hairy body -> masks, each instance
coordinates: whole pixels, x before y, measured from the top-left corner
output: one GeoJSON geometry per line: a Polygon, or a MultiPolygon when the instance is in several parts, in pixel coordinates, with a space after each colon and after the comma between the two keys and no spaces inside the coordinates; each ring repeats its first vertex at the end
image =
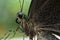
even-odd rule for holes
{"type": "MultiPolygon", "coordinates": [[[[29,36],[30,36],[31,40],[36,34],[38,38],[37,40],[59,40],[54,36],[51,34],[54,33],[60,35],[60,0],[32,0],[31,5],[29,11],[29,20],[27,20],[23,18],[22,17],[21,23],[22,21],[23,27],[24,29],[26,34],[29,36]]],[[[21,18],[17,18],[19,19],[21,18]]],[[[19,20],[19,21],[20,21],[21,20],[19,20]]]]}

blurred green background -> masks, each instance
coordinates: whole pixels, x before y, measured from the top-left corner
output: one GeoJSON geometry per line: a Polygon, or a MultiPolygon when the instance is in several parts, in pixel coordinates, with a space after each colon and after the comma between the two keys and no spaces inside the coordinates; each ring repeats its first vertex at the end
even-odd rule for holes
{"type": "MultiPolygon", "coordinates": [[[[16,16],[17,16],[17,12],[20,11],[21,7],[20,9],[20,5],[19,0],[0,0],[0,36],[1,36],[6,32],[9,30],[15,30],[17,27],[18,26],[15,22],[16,16]]],[[[30,7],[31,0],[24,0],[23,12],[25,15],[28,15],[29,5],[30,7]]],[[[21,0],[21,4],[22,2],[23,0],[21,0]]]]}

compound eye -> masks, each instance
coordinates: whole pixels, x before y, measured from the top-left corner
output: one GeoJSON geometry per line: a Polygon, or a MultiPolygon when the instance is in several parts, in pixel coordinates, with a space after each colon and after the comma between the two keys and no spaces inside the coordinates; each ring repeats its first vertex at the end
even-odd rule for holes
{"type": "Polygon", "coordinates": [[[20,18],[24,17],[23,16],[23,15],[20,11],[18,14],[19,19],[20,18]]]}

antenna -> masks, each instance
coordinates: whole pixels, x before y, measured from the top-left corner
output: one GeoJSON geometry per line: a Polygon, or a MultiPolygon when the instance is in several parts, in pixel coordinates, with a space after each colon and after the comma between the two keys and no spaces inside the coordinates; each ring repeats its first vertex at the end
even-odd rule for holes
{"type": "Polygon", "coordinates": [[[22,6],[21,4],[21,0],[19,0],[21,11],[19,12],[22,12],[24,3],[24,0],[22,2],[22,6]]]}

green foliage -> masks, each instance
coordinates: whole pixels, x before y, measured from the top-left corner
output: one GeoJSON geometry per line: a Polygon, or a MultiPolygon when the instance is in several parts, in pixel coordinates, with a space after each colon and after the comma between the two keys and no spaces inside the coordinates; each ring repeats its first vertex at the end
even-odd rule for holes
{"type": "MultiPolygon", "coordinates": [[[[0,24],[5,25],[3,27],[7,30],[14,30],[19,26],[15,23],[16,15],[17,17],[17,12],[20,11],[21,7],[20,9],[20,5],[19,0],[0,0],[0,24]]],[[[23,14],[28,15],[29,6],[31,1],[32,0],[24,0],[23,12],[23,14]]],[[[23,0],[21,0],[21,4],[22,2],[23,0]]],[[[0,25],[0,27],[1,27],[1,26],[0,25]]],[[[3,28],[3,30],[4,30],[4,29],[3,28]]]]}

